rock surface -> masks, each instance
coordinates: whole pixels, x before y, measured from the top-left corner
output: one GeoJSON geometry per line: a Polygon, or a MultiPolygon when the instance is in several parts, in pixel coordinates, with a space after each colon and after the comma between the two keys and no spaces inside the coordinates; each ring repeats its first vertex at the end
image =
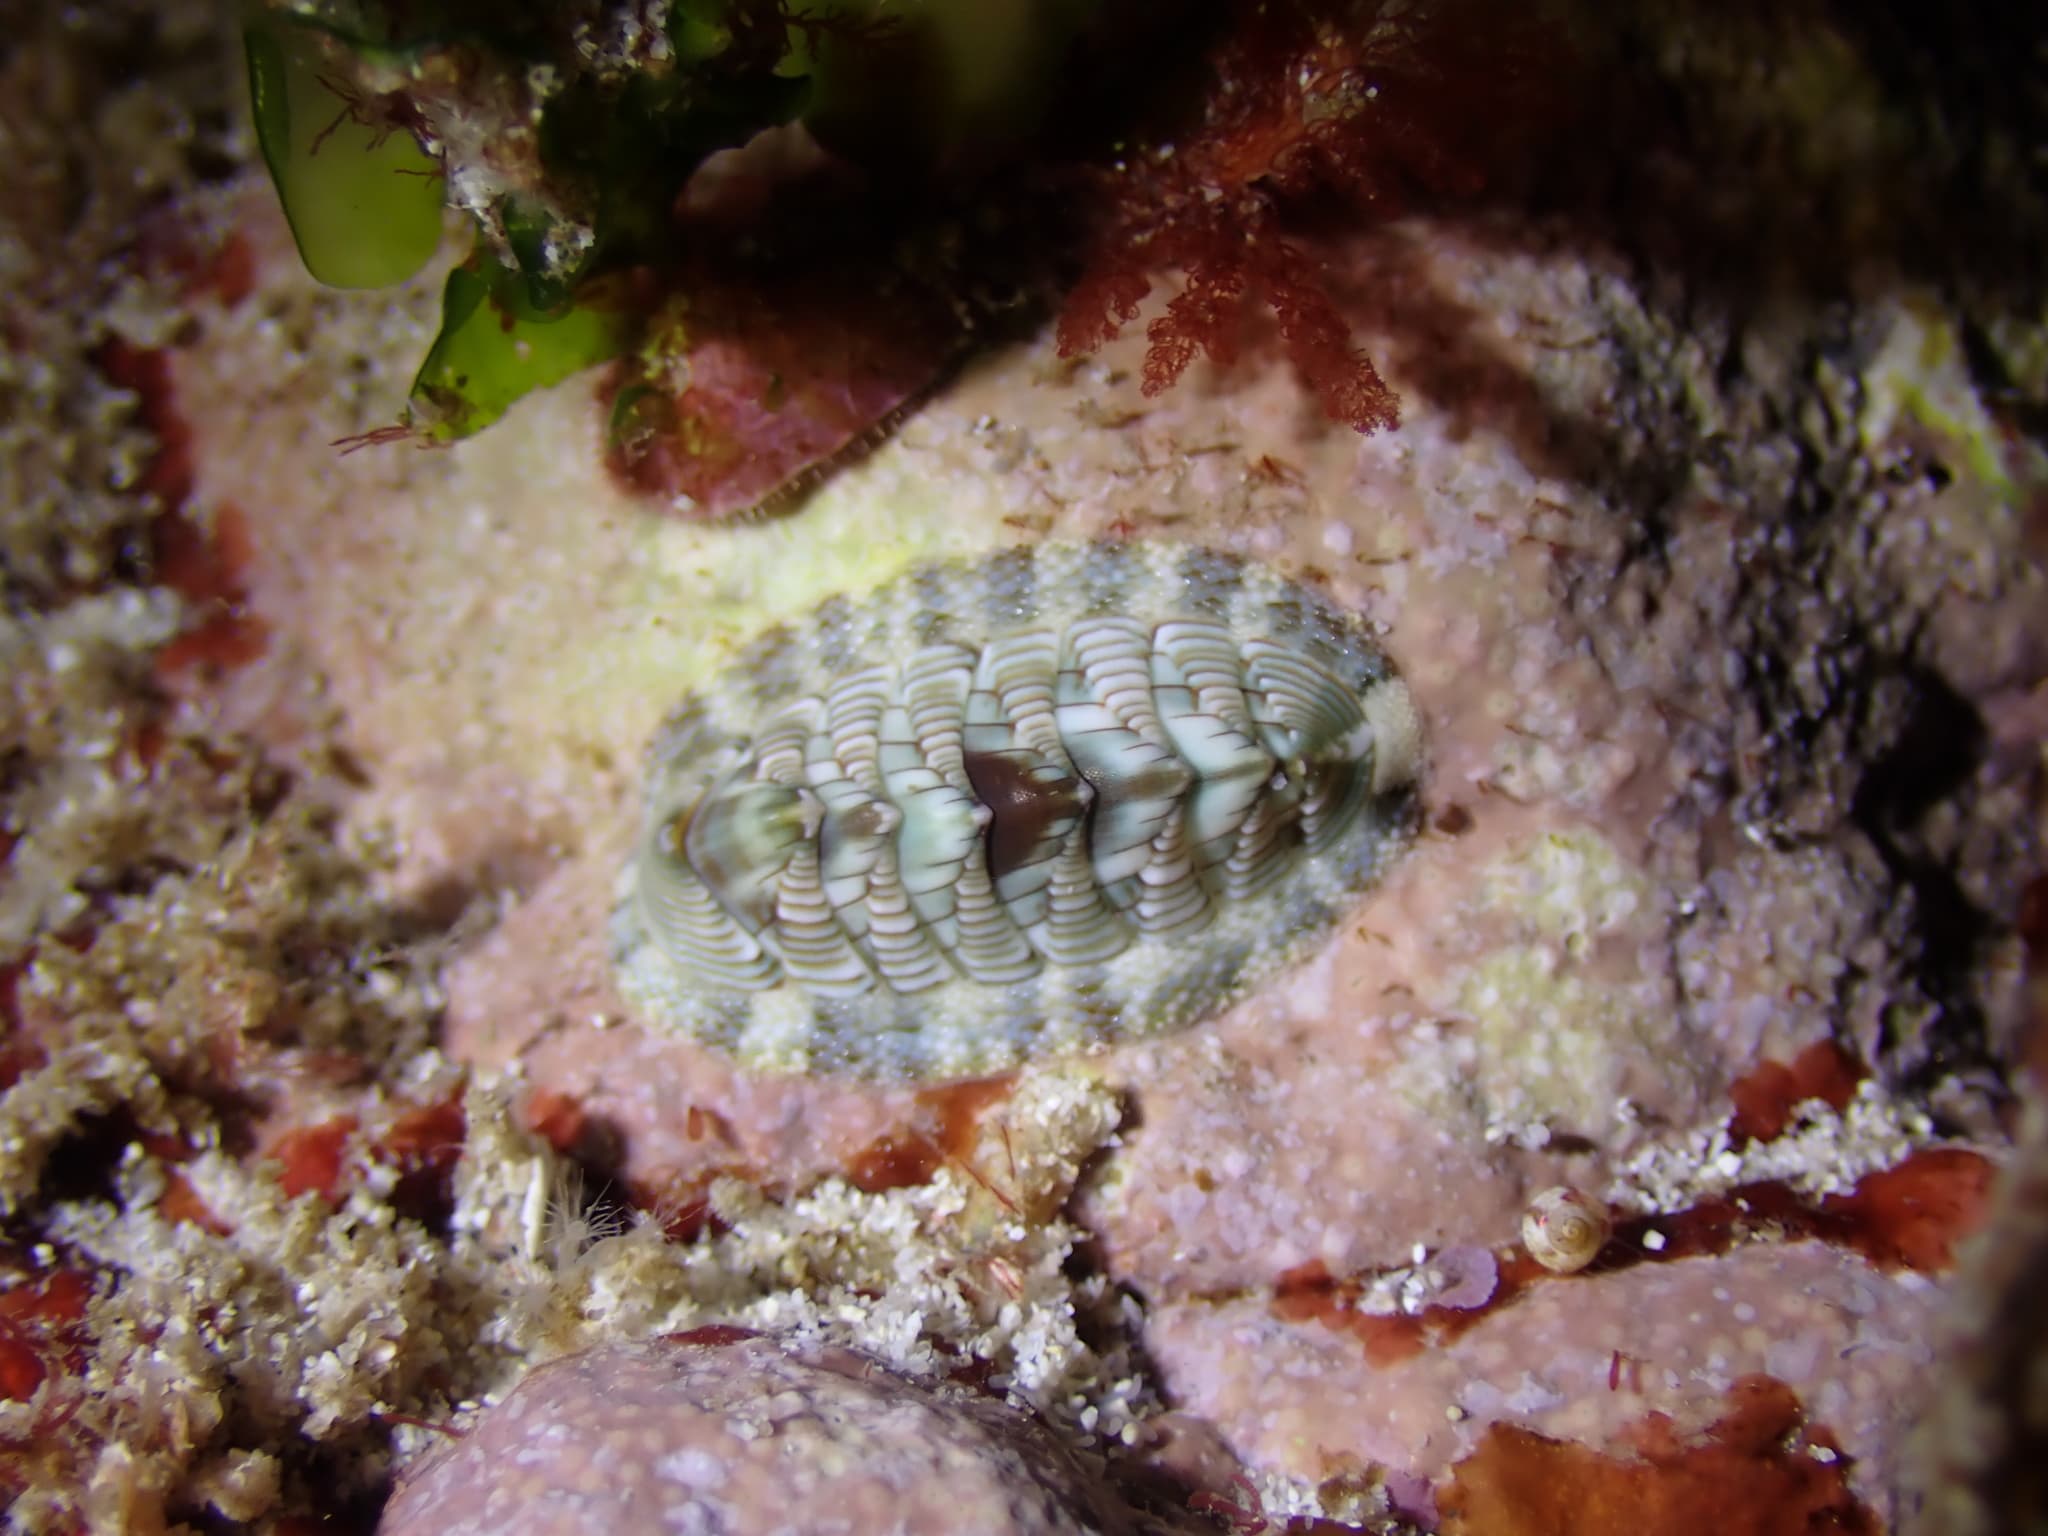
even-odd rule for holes
{"type": "Polygon", "coordinates": [[[1110,1493],[1042,1429],[1015,1411],[960,1389],[935,1394],[848,1350],[790,1350],[768,1339],[701,1334],[608,1346],[539,1366],[502,1402],[483,1411],[455,1440],[406,1471],[377,1528],[383,1536],[563,1536],[599,1530],[619,1536],[660,1536],[713,1531],[739,1536],[797,1530],[835,1536],[935,1536],[965,1530],[996,1536],[1122,1536],[1138,1528],[1110,1493]]]}
{"type": "MultiPolygon", "coordinates": [[[[1430,832],[1322,956],[1207,1028],[1099,1060],[1133,1112],[1081,1204],[1109,1274],[1143,1300],[1164,1389],[1269,1474],[1311,1485],[1345,1459],[1440,1471],[1455,1436],[1362,1428],[1333,1442],[1280,1429],[1305,1404],[1357,1404],[1383,1384],[1355,1347],[1269,1315],[1265,1298],[1301,1266],[1370,1275],[1447,1245],[1510,1246],[1530,1192],[1563,1181],[1678,1209],[1694,1197],[1679,1177],[1646,1189],[1632,1169],[1696,1155],[1728,1118],[1745,1075],[1832,1039],[1893,1085],[1940,1055],[1980,1053],[2007,1005],[2000,968],[1929,969],[1929,945],[1953,918],[1904,852],[1932,835],[1964,859],[1963,897],[1995,911],[2020,837],[1998,831],[2025,766],[1968,748],[1923,785],[1914,766],[1945,745],[1907,678],[1931,672],[1983,696],[2024,686],[2037,659],[2025,615],[2042,599],[1998,482],[1965,474],[1835,488],[1831,517],[1802,518],[1802,454],[1852,481],[1865,454],[1966,455],[1955,428],[1902,415],[1899,355],[1930,344],[1925,314],[1902,299],[1861,317],[1862,404],[1821,443],[1799,426],[1801,318],[1750,335],[1753,375],[1717,379],[1709,347],[1606,256],[1418,220],[1332,253],[1407,412],[1400,431],[1363,440],[1321,421],[1295,379],[1266,352],[1151,401],[1138,392],[1139,336],[1078,365],[1054,359],[1048,339],[989,356],[783,524],[714,531],[644,516],[605,475],[589,381],[525,400],[499,432],[436,455],[389,448],[308,471],[294,445],[334,414],[336,347],[396,375],[402,347],[310,321],[301,278],[269,265],[258,298],[177,359],[209,499],[263,512],[248,569],[250,601],[278,636],[270,659],[232,681],[218,707],[254,723],[279,671],[311,670],[368,785],[354,810],[392,826],[404,888],[497,891],[501,914],[447,968],[449,1047],[577,1102],[639,1189],[688,1191],[727,1171],[786,1188],[857,1166],[866,1150],[923,1134],[915,1095],[824,1080],[750,1078],[705,1051],[640,1027],[614,992],[603,938],[644,742],[667,707],[754,630],[839,588],[865,588],[917,555],[1114,532],[1209,542],[1292,568],[1372,618],[1426,721],[1430,832]],[[1288,1361],[1291,1408],[1259,1397],[1240,1376],[1251,1317],[1262,1355],[1288,1361]],[[1734,416],[1778,422],[1729,446],[1718,424],[1734,416]]],[[[1574,1317],[1538,1308],[1489,1325],[1492,1393],[1464,1408],[1476,1428],[1537,1413],[1514,1383],[1558,1356],[1574,1317]]],[[[1447,1366],[1404,1375],[1402,1422],[1432,1425],[1460,1406],[1461,1376],[1447,1366]]],[[[1673,1399],[1718,1390],[1705,1323],[1672,1341],[1673,1399]]],[[[1883,1502],[1895,1425],[1866,1413],[1854,1427],[1860,1488],[1883,1502]]],[[[1799,1387],[1859,1402],[1889,1385],[1817,1363],[1799,1387]]],[[[1852,1303],[1858,1282],[1807,1254],[1820,1295],[1852,1303]]],[[[1771,1251],[1735,1267],[1767,1276],[1771,1251]]]]}
{"type": "MultiPolygon", "coordinates": [[[[2039,1121],[1958,1305],[1945,1272],[1993,1164],[2013,1123],[2015,892],[2038,838],[2048,666],[2041,104],[2025,92],[2040,20],[1986,4],[1907,31],[1885,6],[1575,8],[1598,70],[1531,182],[1303,228],[1293,253],[1400,396],[1402,425],[1364,440],[1327,424],[1260,307],[1163,397],[1143,393],[1145,330],[1179,282],[1166,272],[1121,340],[1077,361],[1019,324],[779,524],[685,528],[606,473],[606,381],[576,378],[445,453],[381,441],[433,331],[437,283],[344,295],[308,283],[253,168],[233,70],[238,15],[207,0],[111,0],[38,16],[0,56],[0,271],[0,867],[0,1502],[23,1530],[369,1530],[399,1478],[391,1519],[442,1530],[539,1471],[499,1448],[525,1421],[561,1490],[642,1508],[680,1477],[742,1472],[752,1517],[787,1493],[760,1455],[784,1444],[849,1524],[893,1498],[953,1523],[965,1488],[985,1528],[1118,1529],[1087,1474],[1011,1411],[911,1384],[965,1369],[1075,1446],[1152,1458],[1167,1497],[1246,1531],[1296,1515],[1428,1522],[1456,1534],[1875,1528],[1913,1516],[1900,1430],[1925,1414],[1924,1522],[1967,1531],[2036,1492],[2042,1188],[2039,1121]],[[1320,958],[1189,1036],[940,1093],[749,1076],[634,1019],[613,990],[603,937],[649,732],[677,698],[760,626],[931,555],[1098,534],[1184,539],[1279,562],[1374,622],[1429,720],[1429,839],[1320,958]],[[1615,1207],[1614,1247],[1573,1277],[1537,1275],[1514,1239],[1529,1190],[1567,1180],[1615,1207]],[[619,1343],[737,1320],[795,1345],[619,1343]],[[682,1459],[606,1460],[659,1431],[682,1459]],[[460,1447],[426,1427],[477,1416],[460,1447]]],[[[1445,99],[1439,117],[1502,140],[1500,103],[1445,99]]]]}
{"type": "Polygon", "coordinates": [[[1786,1384],[1856,1461],[1890,1467],[1923,1406],[1922,1383],[1932,1363],[1942,1289],[1917,1275],[1880,1275],[1859,1258],[1815,1243],[1786,1248],[1752,1247],[1720,1257],[1540,1283],[1519,1303],[1489,1315],[1453,1340],[1415,1348],[1376,1346],[1370,1329],[1286,1319],[1267,1300],[1170,1304],[1157,1309],[1148,1337],[1166,1379],[1201,1385],[1188,1403],[1232,1430],[1232,1444],[1255,1465],[1285,1465],[1321,1482],[1365,1463],[1405,1468],[1433,1482],[1474,1451],[1492,1424],[1509,1422],[1554,1438],[1604,1446],[1646,1413],[1664,1413],[1683,1434],[1699,1431],[1725,1411],[1725,1393],[1742,1377],[1764,1374],[1786,1384]]]}

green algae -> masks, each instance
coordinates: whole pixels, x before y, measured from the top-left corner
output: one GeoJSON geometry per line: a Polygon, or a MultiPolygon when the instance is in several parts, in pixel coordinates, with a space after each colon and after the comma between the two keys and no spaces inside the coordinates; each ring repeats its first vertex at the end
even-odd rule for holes
{"type": "Polygon", "coordinates": [[[256,138],[306,268],[319,281],[337,288],[380,288],[413,277],[432,257],[442,232],[443,180],[440,166],[400,123],[380,115],[388,109],[356,93],[326,60],[318,34],[286,22],[265,20],[245,28],[244,41],[256,138]]]}
{"type": "Polygon", "coordinates": [[[544,310],[534,305],[518,275],[494,264],[475,262],[451,271],[444,289],[442,325],[413,383],[409,410],[413,427],[434,441],[465,437],[497,421],[518,398],[624,352],[634,333],[633,317],[621,302],[604,303],[598,291],[544,310]]]}

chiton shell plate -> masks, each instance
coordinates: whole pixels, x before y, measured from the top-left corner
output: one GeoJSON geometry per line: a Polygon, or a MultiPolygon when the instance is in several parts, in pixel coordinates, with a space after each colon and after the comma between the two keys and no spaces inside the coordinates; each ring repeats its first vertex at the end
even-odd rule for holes
{"type": "Polygon", "coordinates": [[[1421,742],[1410,697],[1358,617],[1270,568],[1190,545],[1107,542],[1041,545],[915,568],[866,598],[831,598],[805,619],[767,631],[669,719],[652,746],[642,831],[621,883],[612,936],[623,991],[646,1019],[709,1043],[753,1069],[931,1083],[1010,1070],[1024,1061],[1168,1033],[1204,1019],[1318,945],[1413,835],[1421,742]]]}

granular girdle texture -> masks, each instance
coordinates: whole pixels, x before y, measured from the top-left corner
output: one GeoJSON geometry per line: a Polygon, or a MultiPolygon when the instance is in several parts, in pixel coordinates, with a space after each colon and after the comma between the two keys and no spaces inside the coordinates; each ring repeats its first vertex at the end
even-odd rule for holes
{"type": "Polygon", "coordinates": [[[1419,742],[1408,694],[1357,618],[1267,568],[1190,546],[1050,544],[916,569],[865,600],[831,599],[808,620],[767,632],[665,726],[653,747],[644,831],[625,878],[613,931],[623,986],[643,1010],[762,1069],[932,1081],[1006,1070],[1027,1059],[1177,1030],[1213,1012],[1321,940],[1412,833],[1419,742]]]}

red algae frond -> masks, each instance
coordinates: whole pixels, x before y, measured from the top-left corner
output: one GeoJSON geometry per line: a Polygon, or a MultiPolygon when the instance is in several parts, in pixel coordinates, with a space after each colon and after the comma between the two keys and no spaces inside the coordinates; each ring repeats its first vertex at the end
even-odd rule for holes
{"type": "Polygon", "coordinates": [[[1058,321],[1060,351],[1068,357],[1094,350],[1134,318],[1157,273],[1179,270],[1182,289],[1149,328],[1143,390],[1155,395],[1175,383],[1198,355],[1229,363],[1246,301],[1257,300],[1271,312],[1287,355],[1330,417],[1364,434],[1399,424],[1397,401],[1371,361],[1355,344],[1317,262],[1290,232],[1291,214],[1334,200],[1384,219],[1415,191],[1467,197],[1485,185],[1489,169],[1522,141],[1536,101],[1526,61],[1541,52],[1535,25],[1478,0],[1400,8],[1375,0],[1289,0],[1242,9],[1209,56],[1210,81],[1198,121],[1157,134],[1105,174],[1117,210],[1058,321]]]}
{"type": "Polygon", "coordinates": [[[888,431],[924,394],[964,345],[944,294],[894,271],[888,257],[848,255],[837,272],[753,273],[734,279],[695,269],[657,309],[640,346],[619,364],[609,387],[607,465],[622,484],[701,520],[778,512],[888,431]]]}
{"type": "Polygon", "coordinates": [[[1743,1140],[1772,1141],[1793,1123],[1797,1105],[1817,1098],[1839,1113],[1847,1108],[1861,1082],[1869,1076],[1867,1069],[1834,1041],[1824,1039],[1805,1048],[1789,1063],[1766,1060],[1730,1087],[1729,1094],[1737,1110],[1730,1127],[1732,1135],[1743,1140]]]}

